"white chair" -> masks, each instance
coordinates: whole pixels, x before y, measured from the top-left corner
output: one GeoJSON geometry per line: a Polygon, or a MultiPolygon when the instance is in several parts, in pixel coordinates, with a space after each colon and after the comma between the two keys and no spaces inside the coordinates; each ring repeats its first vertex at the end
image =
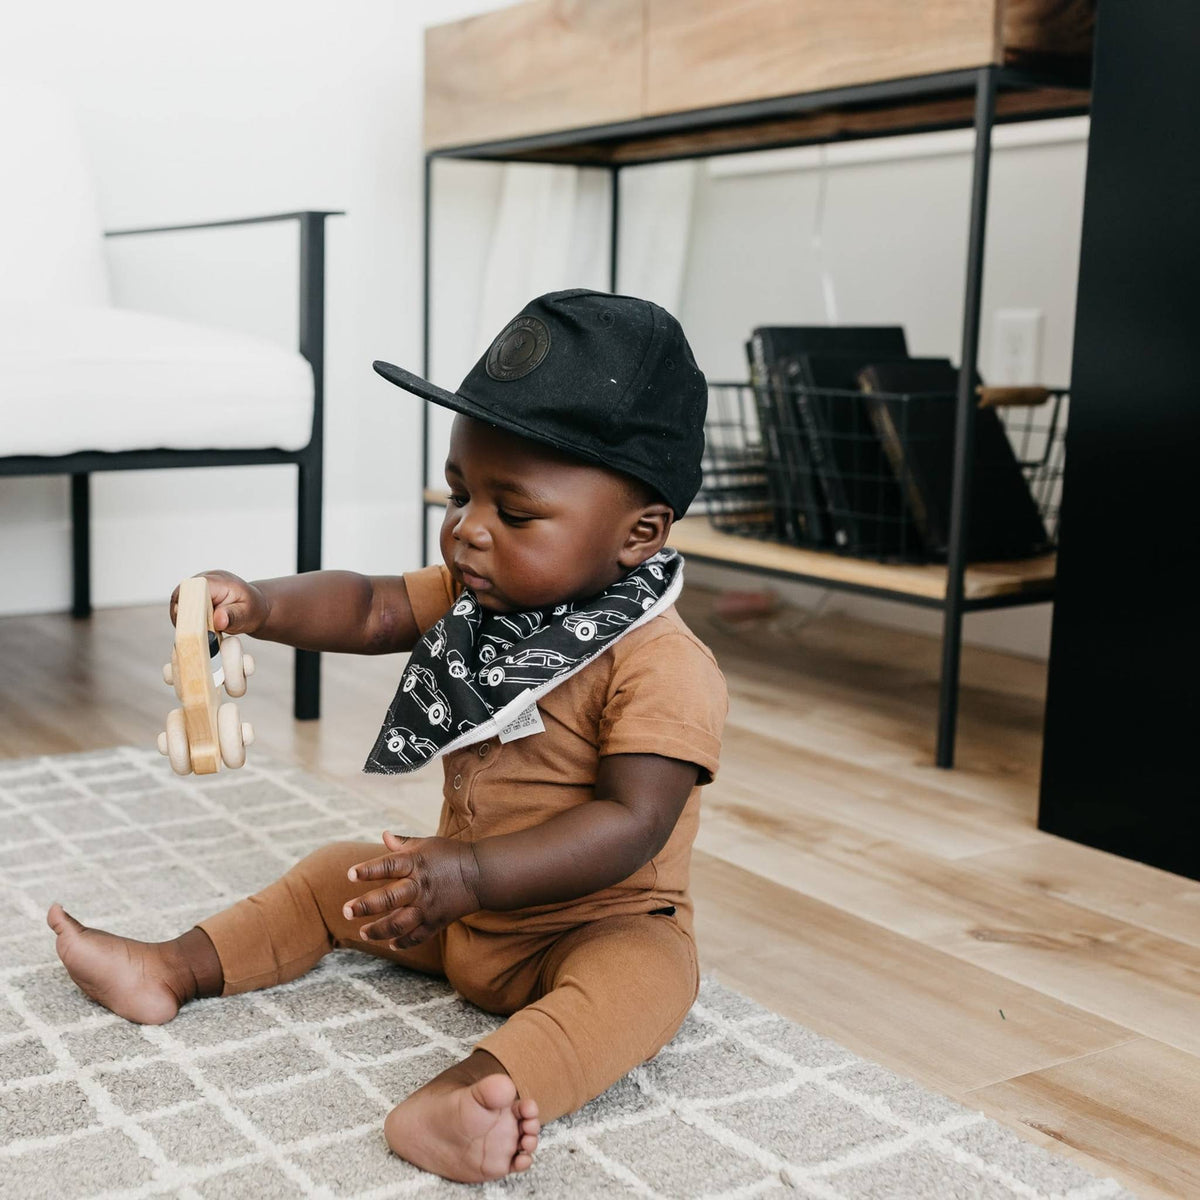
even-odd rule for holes
{"type": "MultiPolygon", "coordinates": [[[[0,192],[0,476],[60,474],[71,476],[73,615],[90,616],[89,476],[94,471],[281,463],[296,463],[299,478],[297,571],[318,570],[321,556],[325,218],[336,213],[308,210],[235,220],[102,232],[81,143],[69,102],[50,90],[19,83],[0,83],[0,152],[5,170],[0,192]],[[111,305],[102,238],[293,220],[300,232],[300,332],[298,353],[241,333],[118,308],[111,305]]],[[[311,719],[319,715],[319,655],[297,651],[294,705],[296,718],[311,719]]]]}

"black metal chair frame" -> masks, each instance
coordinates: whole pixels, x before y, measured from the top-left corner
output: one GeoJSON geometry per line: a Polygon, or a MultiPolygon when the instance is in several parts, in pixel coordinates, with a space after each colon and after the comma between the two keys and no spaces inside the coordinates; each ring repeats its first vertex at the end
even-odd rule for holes
{"type": "MultiPolygon", "coordinates": [[[[90,474],[101,471],[295,463],[298,470],[297,572],[320,569],[322,532],[325,218],[343,213],[311,210],[199,223],[106,231],[107,238],[291,221],[299,222],[299,265],[300,273],[299,350],[313,371],[313,428],[308,444],[295,452],[272,448],[225,450],[183,450],[161,449],[114,452],[84,451],[63,456],[0,456],[0,476],[70,475],[71,481],[73,597],[71,613],[81,619],[91,615],[90,474]]],[[[320,705],[320,655],[314,651],[295,651],[294,714],[298,720],[317,719],[320,705]]]]}

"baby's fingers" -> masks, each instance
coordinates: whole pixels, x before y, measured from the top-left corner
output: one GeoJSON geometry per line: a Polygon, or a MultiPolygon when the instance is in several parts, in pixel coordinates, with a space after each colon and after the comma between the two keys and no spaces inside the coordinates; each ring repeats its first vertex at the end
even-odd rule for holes
{"type": "Polygon", "coordinates": [[[230,633],[235,633],[245,625],[245,606],[236,604],[222,604],[213,608],[213,626],[217,632],[230,633]]]}
{"type": "Polygon", "coordinates": [[[384,913],[407,906],[415,900],[419,889],[415,881],[411,879],[400,879],[367,893],[345,904],[342,912],[348,921],[358,917],[384,913]]]}
{"type": "Polygon", "coordinates": [[[243,584],[241,588],[234,587],[224,573],[210,572],[204,574],[209,583],[210,594],[213,605],[213,625],[217,632],[236,633],[244,631],[249,624],[249,599],[245,593],[243,584]]]}
{"type": "Polygon", "coordinates": [[[405,935],[394,938],[388,943],[389,948],[395,951],[400,951],[414,947],[428,940],[436,934],[438,930],[425,923],[421,923],[405,935]]]}
{"type": "Polygon", "coordinates": [[[375,941],[388,941],[405,939],[422,925],[422,916],[417,910],[410,908],[399,908],[389,913],[379,920],[360,928],[360,935],[364,940],[375,941]]]}
{"type": "Polygon", "coordinates": [[[409,876],[413,868],[413,858],[410,853],[399,852],[386,855],[354,865],[348,871],[348,879],[358,881],[366,881],[382,879],[397,879],[409,876]]]}

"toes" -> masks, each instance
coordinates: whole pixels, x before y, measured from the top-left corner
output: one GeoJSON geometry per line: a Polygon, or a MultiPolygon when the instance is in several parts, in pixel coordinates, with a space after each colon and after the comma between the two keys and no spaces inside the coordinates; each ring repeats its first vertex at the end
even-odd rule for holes
{"type": "Polygon", "coordinates": [[[537,1101],[527,1098],[518,1101],[515,1111],[518,1118],[524,1120],[537,1120],[538,1116],[538,1110],[537,1101]]]}
{"type": "Polygon", "coordinates": [[[533,1160],[530,1154],[518,1153],[513,1159],[510,1168],[510,1173],[520,1173],[528,1170],[532,1165],[533,1160]]]}
{"type": "Polygon", "coordinates": [[[59,903],[55,901],[47,912],[47,923],[54,932],[60,935],[68,929],[79,930],[84,927],[78,921],[65,911],[59,903]]]}
{"type": "Polygon", "coordinates": [[[537,1147],[539,1137],[535,1134],[525,1134],[520,1137],[518,1144],[518,1152],[523,1152],[532,1155],[537,1147]]]}

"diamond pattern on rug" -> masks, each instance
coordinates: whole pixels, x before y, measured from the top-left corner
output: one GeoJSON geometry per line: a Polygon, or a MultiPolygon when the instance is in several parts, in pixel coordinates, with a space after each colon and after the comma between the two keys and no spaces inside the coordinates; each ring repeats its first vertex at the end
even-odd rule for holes
{"type": "Polygon", "coordinates": [[[154,752],[126,749],[0,764],[0,1128],[0,1196],[69,1198],[178,1196],[188,1200],[290,1197],[453,1197],[481,1191],[488,1200],[629,1196],[713,1200],[924,1200],[928,1197],[969,1197],[973,1200],[1125,1200],[1131,1193],[1021,1140],[995,1122],[871,1063],[706,978],[692,1013],[670,1046],[586,1107],[546,1128],[531,1172],[477,1188],[449,1184],[391,1156],[382,1137],[382,1121],[392,1105],[468,1052],[478,1038],[502,1022],[458,998],[447,984],[350,951],[332,954],[309,976],[273,990],[191,1004],[167,1027],[133,1027],[81,996],[57,961],[43,914],[59,898],[84,922],[140,938],[164,939],[275,878],[302,854],[333,838],[374,840],[391,819],[367,800],[260,755],[236,773],[178,780],[154,752]]]}

